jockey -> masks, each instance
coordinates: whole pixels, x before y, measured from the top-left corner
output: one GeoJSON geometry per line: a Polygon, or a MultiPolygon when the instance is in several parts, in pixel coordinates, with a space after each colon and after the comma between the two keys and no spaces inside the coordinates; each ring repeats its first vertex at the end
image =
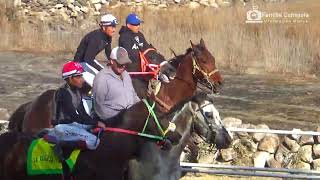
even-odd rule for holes
{"type": "MultiPolygon", "coordinates": [[[[108,60],[111,52],[111,47],[112,37],[114,34],[117,23],[118,24],[117,20],[114,16],[110,14],[107,14],[102,16],[99,24],[100,28],[93,31],[85,35],[83,39],[81,41],[77,49],[77,51],[74,57],[74,61],[79,62],[80,62],[86,72],[88,72],[94,75],[96,75],[103,67],[95,58],[103,49],[105,50],[105,54],[108,60]]],[[[84,75],[85,81],[89,84],[93,84],[87,81],[91,81],[85,76],[84,75]]]]}
{"type": "MultiPolygon", "coordinates": [[[[130,59],[134,62],[139,62],[140,58],[139,53],[140,50],[144,50],[148,49],[151,45],[147,42],[143,34],[140,30],[140,24],[144,22],[139,18],[137,14],[133,13],[132,13],[127,16],[126,21],[126,26],[122,26],[119,32],[119,46],[125,48],[127,51],[130,59]]],[[[159,78],[165,82],[169,82],[169,78],[164,74],[161,74],[159,78]]]]}
{"type": "Polygon", "coordinates": [[[126,67],[131,61],[128,56],[127,51],[122,47],[115,47],[112,51],[110,56],[110,60],[107,65],[107,67],[100,71],[96,76],[94,80],[93,87],[93,97],[94,101],[93,104],[96,115],[106,123],[106,124],[110,123],[110,119],[115,116],[121,111],[130,107],[136,103],[140,101],[133,87],[131,78],[126,70],[125,71],[126,67]]]}
{"type": "Polygon", "coordinates": [[[93,119],[86,113],[82,103],[82,97],[79,91],[83,84],[84,80],[82,76],[83,70],[82,66],[78,62],[68,61],[63,67],[62,73],[62,77],[66,82],[63,86],[58,89],[55,95],[54,100],[56,105],[55,111],[54,111],[52,124],[56,126],[49,132],[48,136],[55,137],[57,140],[59,145],[66,146],[87,148],[88,149],[96,149],[99,143],[99,141],[96,136],[92,134],[87,131],[96,126],[100,127],[105,128],[104,122],[97,121],[93,119]]]}

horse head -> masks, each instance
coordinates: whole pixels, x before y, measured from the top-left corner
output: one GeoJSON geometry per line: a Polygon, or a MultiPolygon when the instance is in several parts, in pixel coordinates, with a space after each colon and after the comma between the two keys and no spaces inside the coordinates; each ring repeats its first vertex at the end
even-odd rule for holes
{"type": "Polygon", "coordinates": [[[199,136],[206,142],[212,144],[216,144],[216,147],[219,149],[227,148],[231,142],[231,137],[226,130],[221,122],[221,120],[218,112],[214,106],[212,101],[208,98],[207,94],[201,92],[193,96],[190,102],[185,104],[181,111],[174,116],[173,122],[177,124],[177,132],[182,136],[187,133],[195,133],[199,136]]]}
{"type": "Polygon", "coordinates": [[[201,137],[208,143],[215,143],[217,148],[219,149],[223,149],[228,147],[231,143],[232,142],[232,138],[229,133],[225,128],[222,122],[218,111],[215,107],[211,98],[207,98],[209,97],[207,95],[202,93],[202,95],[194,97],[194,101],[196,101],[198,107],[196,111],[196,116],[194,125],[194,129],[197,134],[201,137]]]}
{"type": "Polygon", "coordinates": [[[212,91],[212,92],[217,93],[219,90],[220,85],[222,85],[222,77],[215,64],[215,59],[211,53],[208,50],[203,39],[201,39],[200,44],[194,45],[190,40],[191,46],[190,55],[192,58],[193,68],[193,72],[194,76],[198,81],[198,82],[212,91]]]}

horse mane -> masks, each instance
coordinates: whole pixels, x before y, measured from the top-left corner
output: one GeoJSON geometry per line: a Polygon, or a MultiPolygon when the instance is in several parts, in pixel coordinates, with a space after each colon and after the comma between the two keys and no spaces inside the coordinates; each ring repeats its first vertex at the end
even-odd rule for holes
{"type": "Polygon", "coordinates": [[[190,47],[191,48],[188,48],[184,54],[179,55],[175,55],[175,57],[167,61],[173,66],[173,67],[177,69],[179,65],[186,55],[187,55],[193,51],[194,50],[190,47]]]}

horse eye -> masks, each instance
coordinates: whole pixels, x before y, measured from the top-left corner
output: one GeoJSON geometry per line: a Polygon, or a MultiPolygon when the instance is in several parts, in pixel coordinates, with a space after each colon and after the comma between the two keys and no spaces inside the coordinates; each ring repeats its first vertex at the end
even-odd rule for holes
{"type": "Polygon", "coordinates": [[[208,118],[212,119],[213,117],[213,113],[211,112],[205,112],[205,116],[208,118]]]}

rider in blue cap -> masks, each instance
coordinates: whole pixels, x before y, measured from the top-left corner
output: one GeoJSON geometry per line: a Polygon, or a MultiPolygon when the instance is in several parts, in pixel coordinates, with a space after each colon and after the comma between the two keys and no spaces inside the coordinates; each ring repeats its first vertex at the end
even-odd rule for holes
{"type": "Polygon", "coordinates": [[[133,13],[132,13],[127,16],[126,21],[126,26],[122,26],[119,32],[120,35],[119,40],[119,45],[120,47],[124,47],[127,51],[130,59],[131,59],[131,61],[135,62],[139,61],[139,49],[140,49],[144,50],[150,47],[150,45],[146,40],[144,36],[141,32],[140,29],[140,24],[144,22],[139,18],[137,14],[133,13]]]}

